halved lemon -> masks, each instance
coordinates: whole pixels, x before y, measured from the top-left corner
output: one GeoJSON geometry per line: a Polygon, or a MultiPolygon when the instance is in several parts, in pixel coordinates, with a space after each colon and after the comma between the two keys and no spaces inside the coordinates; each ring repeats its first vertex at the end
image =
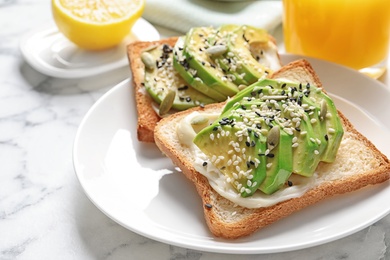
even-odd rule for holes
{"type": "Polygon", "coordinates": [[[141,16],[143,12],[145,4],[145,0],[52,0],[52,9],[53,17],[59,30],[71,41],[83,49],[92,50],[101,50],[110,48],[118,45],[130,33],[131,29],[135,23],[141,16]]]}

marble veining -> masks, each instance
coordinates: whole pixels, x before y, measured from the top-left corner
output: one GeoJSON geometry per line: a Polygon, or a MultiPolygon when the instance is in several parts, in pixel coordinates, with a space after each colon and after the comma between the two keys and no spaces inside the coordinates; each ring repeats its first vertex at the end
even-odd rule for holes
{"type": "MultiPolygon", "coordinates": [[[[0,259],[169,259],[173,260],[186,259],[192,260],[199,259],[268,259],[272,260],[287,259],[364,259],[383,260],[390,259],[390,216],[385,217],[373,225],[358,232],[336,241],[306,249],[276,254],[254,255],[229,255],[205,252],[181,248],[155,241],[132,232],[112,221],[93,205],[83,192],[74,172],[72,160],[72,148],[77,129],[83,117],[94,102],[113,86],[131,75],[127,67],[108,74],[81,79],[62,79],[48,77],[34,70],[23,60],[19,48],[19,39],[30,30],[51,21],[50,0],[17,0],[0,7],[0,177],[0,259]]],[[[162,34],[170,32],[161,28],[162,34]]]]}

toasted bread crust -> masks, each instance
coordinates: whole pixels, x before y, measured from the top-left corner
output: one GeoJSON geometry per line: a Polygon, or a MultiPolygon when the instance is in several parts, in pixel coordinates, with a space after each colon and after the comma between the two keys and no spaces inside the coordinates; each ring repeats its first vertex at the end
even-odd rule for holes
{"type": "Polygon", "coordinates": [[[144,79],[144,65],[140,57],[142,52],[146,49],[156,45],[167,44],[173,47],[178,39],[177,37],[171,37],[163,40],[147,42],[136,42],[132,43],[127,46],[127,50],[129,63],[132,74],[133,87],[135,88],[135,97],[137,112],[138,123],[137,128],[137,132],[138,140],[144,142],[154,142],[154,134],[153,132],[156,125],[160,118],[157,114],[153,108],[152,104],[153,100],[147,93],[143,85],[144,79]]]}
{"type": "MultiPolygon", "coordinates": [[[[204,207],[204,215],[208,226],[210,230],[215,236],[224,238],[233,239],[249,235],[260,229],[308,206],[330,197],[359,189],[368,185],[377,184],[389,180],[390,176],[390,163],[387,157],[380,152],[367,138],[357,131],[347,118],[339,111],[339,113],[345,132],[355,140],[359,142],[374,155],[374,159],[366,163],[373,164],[370,170],[355,174],[342,179],[327,181],[308,191],[301,196],[281,202],[273,206],[255,209],[246,208],[239,206],[235,206],[234,203],[226,199],[213,190],[206,177],[195,170],[190,154],[186,154],[186,149],[170,134],[166,131],[172,130],[168,125],[175,125],[185,116],[196,110],[197,111],[207,110],[208,112],[219,111],[224,105],[224,103],[207,105],[205,108],[196,108],[186,111],[180,112],[162,120],[155,128],[155,140],[156,144],[163,153],[172,160],[173,163],[181,169],[185,176],[195,184],[198,193],[201,198],[204,205],[209,204],[213,207],[204,207]],[[230,208],[234,208],[237,217],[229,221],[221,217],[224,211],[228,212],[230,208]]],[[[321,86],[320,82],[313,69],[307,61],[300,60],[289,64],[280,71],[275,73],[275,77],[282,76],[283,79],[285,75],[285,69],[290,70],[298,67],[307,73],[311,73],[314,77],[307,82],[312,84],[315,80],[317,85],[321,86]]]]}

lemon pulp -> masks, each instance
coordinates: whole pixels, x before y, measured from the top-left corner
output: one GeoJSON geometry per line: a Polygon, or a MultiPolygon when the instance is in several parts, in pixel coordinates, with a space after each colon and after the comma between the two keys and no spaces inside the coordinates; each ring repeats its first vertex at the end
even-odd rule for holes
{"type": "Polygon", "coordinates": [[[144,10],[145,0],[56,0],[52,0],[52,9],[53,17],[59,30],[71,41],[83,49],[92,50],[101,50],[110,48],[118,45],[130,33],[131,29],[135,23],[141,16],[144,10]]]}

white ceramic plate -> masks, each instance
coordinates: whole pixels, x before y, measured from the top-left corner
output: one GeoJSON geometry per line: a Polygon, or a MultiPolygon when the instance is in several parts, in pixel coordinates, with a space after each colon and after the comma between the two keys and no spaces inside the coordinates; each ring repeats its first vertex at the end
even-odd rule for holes
{"type": "Polygon", "coordinates": [[[105,51],[96,52],[83,50],[79,48],[61,34],[54,23],[32,31],[23,38],[20,43],[20,47],[22,54],[27,62],[38,71],[49,76],[61,78],[81,78],[96,75],[116,69],[124,66],[128,66],[128,62],[126,50],[126,45],[134,40],[149,41],[159,40],[160,36],[155,27],[141,17],[134,25],[130,34],[118,46],[105,51]]]}
{"type": "MultiPolygon", "coordinates": [[[[136,132],[136,116],[130,80],[126,80],[109,91],[91,108],[80,125],[74,144],[74,165],[80,182],[90,200],[104,213],[118,223],[131,230],[146,237],[177,246],[205,251],[242,254],[282,252],[310,247],[338,239],[360,230],[379,220],[390,212],[390,188],[387,183],[368,188],[349,194],[326,200],[290,216],[248,237],[232,241],[216,238],[210,234],[203,218],[201,202],[194,188],[184,176],[175,169],[169,159],[165,158],[153,144],[142,144],[137,141],[136,132]]],[[[349,69],[319,60],[309,59],[318,73],[326,88],[332,95],[338,107],[347,115],[360,131],[367,135],[389,158],[390,154],[390,123],[388,119],[390,112],[390,91],[382,84],[349,69]]],[[[294,60],[298,56],[282,55],[283,62],[294,60]]]]}

